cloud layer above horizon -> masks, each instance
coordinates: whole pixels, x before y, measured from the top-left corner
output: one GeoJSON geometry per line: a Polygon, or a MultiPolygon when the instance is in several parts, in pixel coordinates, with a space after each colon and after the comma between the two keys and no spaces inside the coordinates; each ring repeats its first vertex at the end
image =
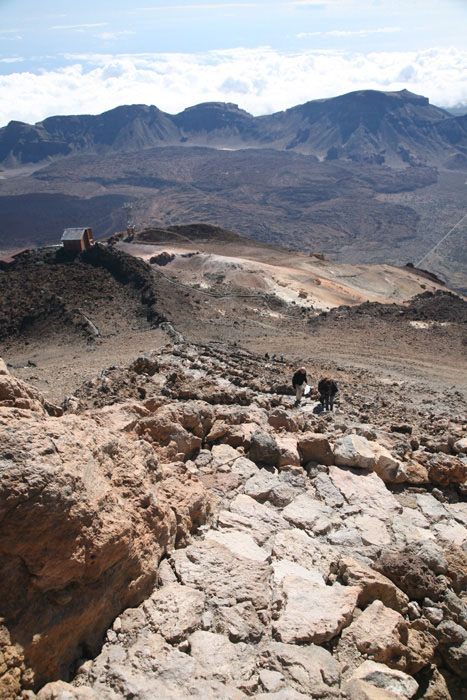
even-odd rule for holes
{"type": "Polygon", "coordinates": [[[310,100],[330,97],[361,89],[389,91],[404,89],[429,97],[431,103],[444,108],[467,104],[467,50],[443,47],[414,51],[360,53],[330,50],[306,50],[299,52],[282,52],[269,47],[252,49],[241,48],[201,53],[83,54],[64,55],[66,66],[38,72],[18,72],[0,75],[0,127],[12,120],[34,123],[48,116],[63,114],[97,114],[122,104],[152,104],[169,113],[176,113],[191,105],[210,101],[233,102],[254,115],[276,112],[310,100]]]}

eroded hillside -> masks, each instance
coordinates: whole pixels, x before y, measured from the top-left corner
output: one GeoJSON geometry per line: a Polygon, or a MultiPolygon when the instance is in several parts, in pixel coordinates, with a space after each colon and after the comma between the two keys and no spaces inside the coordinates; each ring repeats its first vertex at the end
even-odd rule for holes
{"type": "Polygon", "coordinates": [[[0,600],[0,697],[4,700],[120,700],[124,698],[296,700],[309,697],[338,700],[414,698],[462,700],[467,654],[467,535],[466,484],[467,470],[466,301],[415,270],[367,266],[340,266],[327,260],[260,245],[205,226],[146,233],[152,242],[98,244],[81,255],[68,258],[60,247],[26,252],[0,271],[0,600]],[[334,411],[323,411],[315,385],[323,374],[332,374],[339,387],[334,411]],[[291,374],[305,363],[312,391],[295,408],[291,374]]]}
{"type": "Polygon", "coordinates": [[[460,392],[414,392],[414,383],[386,385],[368,371],[338,372],[339,391],[334,412],[323,411],[315,391],[295,409],[290,384],[281,378],[288,366],[221,344],[197,345],[180,342],[143,355],[127,367],[109,367],[66,400],[64,413],[47,405],[39,393],[0,367],[0,443],[7,456],[1,465],[2,528],[0,538],[3,608],[1,697],[52,700],[88,698],[111,700],[140,697],[277,700],[312,697],[353,700],[363,697],[461,699],[465,675],[467,627],[465,602],[467,517],[464,487],[467,475],[466,402],[460,392]]]}

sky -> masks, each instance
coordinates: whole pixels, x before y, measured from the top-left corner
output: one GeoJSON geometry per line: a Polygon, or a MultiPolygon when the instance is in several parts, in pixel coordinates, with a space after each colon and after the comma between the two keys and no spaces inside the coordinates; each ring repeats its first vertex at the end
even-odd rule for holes
{"type": "Polygon", "coordinates": [[[0,127],[13,120],[35,123],[48,116],[63,114],[97,114],[123,104],[151,104],[173,115],[192,105],[210,101],[231,102],[254,115],[269,114],[315,99],[328,98],[360,89],[407,90],[428,97],[437,107],[452,108],[467,104],[467,0],[174,0],[72,0],[0,0],[0,127]]]}

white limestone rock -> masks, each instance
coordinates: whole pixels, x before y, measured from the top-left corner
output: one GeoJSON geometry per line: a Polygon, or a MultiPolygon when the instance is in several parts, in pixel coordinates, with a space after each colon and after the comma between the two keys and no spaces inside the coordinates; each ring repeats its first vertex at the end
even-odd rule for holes
{"type": "Polygon", "coordinates": [[[191,634],[188,640],[190,647],[190,655],[202,669],[199,675],[207,679],[213,678],[224,682],[235,681],[237,686],[239,680],[248,680],[252,675],[256,666],[255,655],[251,653],[251,648],[244,642],[232,643],[225,635],[199,630],[191,634]]]}
{"type": "Polygon", "coordinates": [[[348,504],[357,505],[363,513],[380,518],[386,518],[401,512],[402,508],[399,503],[389,491],[380,477],[375,472],[358,472],[354,469],[332,465],[329,469],[329,476],[333,483],[343,496],[348,504]]]}
{"type": "Polygon", "coordinates": [[[204,611],[205,596],[202,592],[188,586],[183,586],[178,583],[171,583],[155,591],[143,604],[143,608],[146,614],[146,619],[151,630],[158,632],[170,643],[175,643],[182,640],[191,632],[198,628],[201,623],[201,618],[204,611]]]}
{"type": "Polygon", "coordinates": [[[214,631],[225,635],[233,642],[244,641],[242,642],[257,641],[265,634],[265,627],[250,601],[245,601],[232,606],[222,606],[216,609],[212,622],[212,627],[214,631]]]}
{"type": "Polygon", "coordinates": [[[227,532],[221,532],[217,530],[209,530],[206,534],[206,539],[217,542],[226,547],[235,555],[263,563],[268,557],[268,552],[257,545],[253,538],[248,534],[244,532],[232,530],[227,532]]]}
{"type": "Polygon", "coordinates": [[[176,550],[172,556],[175,569],[179,580],[185,585],[190,585],[204,592],[209,599],[231,600],[238,602],[250,600],[257,611],[268,607],[270,595],[269,590],[270,567],[266,564],[241,557],[236,556],[224,546],[211,540],[205,540],[197,544],[193,544],[184,549],[176,550]]]}
{"type": "Polygon", "coordinates": [[[323,586],[292,576],[288,576],[283,579],[280,591],[275,592],[279,607],[278,619],[273,622],[273,631],[276,637],[286,643],[312,642],[318,644],[328,641],[338,634],[351,621],[353,612],[356,606],[360,591],[359,587],[343,586],[337,583],[331,586],[323,586]]]}
{"type": "Polygon", "coordinates": [[[322,573],[316,568],[311,569],[303,567],[295,562],[285,559],[281,559],[278,561],[273,561],[271,565],[273,572],[273,579],[274,584],[280,584],[286,576],[292,576],[313,582],[318,585],[325,585],[325,582],[322,573]]]}
{"type": "Polygon", "coordinates": [[[280,531],[276,534],[272,543],[272,553],[275,558],[280,559],[287,559],[292,561],[307,569],[313,570],[316,569],[321,573],[325,581],[329,580],[330,573],[336,573],[341,554],[336,549],[309,536],[302,530],[293,527],[293,529],[280,531]]]}
{"type": "Polygon", "coordinates": [[[240,494],[230,503],[230,512],[246,517],[250,522],[252,532],[257,529],[266,531],[271,535],[279,529],[285,529],[289,526],[287,520],[275,510],[267,505],[259,503],[252,498],[244,494],[240,494]]]}
{"type": "Polygon", "coordinates": [[[298,692],[304,693],[306,697],[340,697],[340,673],[339,664],[328,651],[321,647],[313,644],[300,646],[278,642],[268,641],[259,647],[261,669],[269,669],[283,674],[287,684],[298,692]]]}
{"type": "Polygon", "coordinates": [[[316,534],[320,534],[328,532],[332,529],[333,525],[337,525],[341,522],[339,516],[335,515],[332,508],[306,494],[301,494],[288,505],[282,512],[283,517],[293,525],[316,534]]]}

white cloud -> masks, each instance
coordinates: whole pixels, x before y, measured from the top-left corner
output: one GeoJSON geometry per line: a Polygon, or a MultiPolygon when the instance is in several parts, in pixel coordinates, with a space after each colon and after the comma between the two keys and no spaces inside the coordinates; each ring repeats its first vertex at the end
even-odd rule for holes
{"type": "Polygon", "coordinates": [[[147,7],[132,8],[128,14],[137,13],[156,12],[162,10],[178,10],[182,9],[185,10],[200,9],[204,10],[221,9],[236,7],[246,8],[247,7],[257,7],[261,6],[261,3],[255,2],[227,2],[225,3],[219,2],[210,3],[188,4],[187,3],[181,4],[162,5],[147,7]]]}
{"type": "Polygon", "coordinates": [[[114,40],[126,35],[133,35],[137,32],[130,30],[120,30],[122,31],[107,32],[103,32],[95,35],[96,38],[103,40],[114,40]]]}
{"type": "Polygon", "coordinates": [[[254,49],[241,48],[196,54],[119,54],[76,55],[66,57],[72,64],[66,68],[34,74],[18,72],[0,76],[0,126],[13,119],[33,123],[51,115],[92,113],[96,114],[122,104],[152,104],[169,113],[176,113],[189,106],[207,101],[233,102],[255,115],[279,111],[313,99],[331,97],[359,89],[394,90],[406,89],[427,96],[433,104],[446,107],[467,103],[467,86],[465,80],[467,69],[467,50],[434,48],[425,51],[401,52],[348,53],[343,51],[305,51],[293,53],[282,53],[267,47],[254,49]]]}
{"type": "Polygon", "coordinates": [[[106,26],[109,24],[106,22],[99,23],[76,24],[70,25],[56,25],[49,28],[52,30],[78,30],[106,26]]]}
{"type": "Polygon", "coordinates": [[[286,4],[296,6],[314,6],[337,5],[349,5],[355,0],[288,0],[286,4]]]}
{"type": "Polygon", "coordinates": [[[398,33],[404,31],[399,27],[383,27],[383,28],[351,30],[332,30],[324,32],[319,32],[321,31],[306,33],[308,32],[302,32],[296,35],[299,38],[304,38],[312,36],[319,36],[317,35],[336,37],[348,37],[352,36],[363,37],[374,34],[379,34],[398,33]]]}

